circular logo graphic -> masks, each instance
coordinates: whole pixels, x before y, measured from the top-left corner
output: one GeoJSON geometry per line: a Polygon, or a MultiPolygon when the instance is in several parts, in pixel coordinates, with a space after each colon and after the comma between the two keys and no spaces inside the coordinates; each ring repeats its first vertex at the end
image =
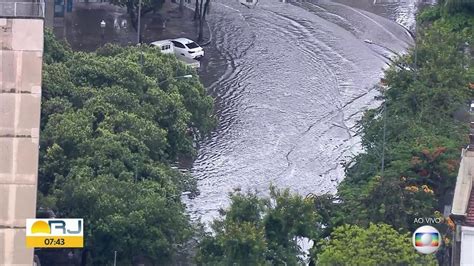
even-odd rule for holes
{"type": "Polygon", "coordinates": [[[415,249],[419,252],[423,254],[431,254],[437,251],[441,245],[441,236],[438,230],[431,226],[426,225],[420,227],[414,232],[413,237],[413,244],[415,249]]]}

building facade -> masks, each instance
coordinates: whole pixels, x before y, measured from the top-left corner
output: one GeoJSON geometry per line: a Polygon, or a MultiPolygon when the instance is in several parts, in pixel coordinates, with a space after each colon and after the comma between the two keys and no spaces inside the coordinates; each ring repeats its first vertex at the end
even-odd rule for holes
{"type": "Polygon", "coordinates": [[[455,224],[455,227],[453,235],[452,256],[452,265],[461,265],[463,266],[474,265],[474,191],[473,187],[474,183],[474,122],[471,122],[471,132],[470,136],[471,142],[468,148],[463,150],[461,156],[461,162],[457,178],[451,213],[451,217],[455,224]]]}
{"type": "Polygon", "coordinates": [[[0,265],[33,265],[33,249],[26,248],[25,237],[26,218],[34,218],[36,214],[37,181],[40,119],[41,86],[43,46],[44,4],[36,1],[11,1],[3,0],[0,4],[0,265]]]}

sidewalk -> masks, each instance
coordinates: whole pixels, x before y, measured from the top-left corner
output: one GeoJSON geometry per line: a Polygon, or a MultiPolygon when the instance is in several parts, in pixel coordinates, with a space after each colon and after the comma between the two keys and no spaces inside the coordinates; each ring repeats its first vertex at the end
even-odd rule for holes
{"type": "MultiPolygon", "coordinates": [[[[74,3],[73,13],[68,13],[61,25],[56,21],[54,30],[57,36],[64,36],[70,44],[74,50],[88,51],[92,51],[106,43],[114,43],[122,45],[134,45],[137,41],[137,32],[132,27],[126,9],[106,3],[74,3]],[[99,25],[102,20],[106,21],[106,26],[103,30],[99,25]]],[[[197,23],[193,21],[194,11],[185,7],[181,12],[177,3],[165,2],[163,8],[155,14],[149,13],[142,17],[142,42],[147,43],[158,40],[185,37],[193,40],[197,40],[198,30],[197,23]]],[[[206,24],[204,29],[205,43],[210,33],[206,24]]]]}

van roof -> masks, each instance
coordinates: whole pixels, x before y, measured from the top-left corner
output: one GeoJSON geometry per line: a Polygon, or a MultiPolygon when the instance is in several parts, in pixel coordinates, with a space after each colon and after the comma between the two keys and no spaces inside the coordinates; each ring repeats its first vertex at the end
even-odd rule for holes
{"type": "Polygon", "coordinates": [[[177,41],[184,44],[188,44],[193,42],[195,42],[191,40],[186,38],[176,38],[178,39],[174,39],[174,41],[177,41]]]}
{"type": "Polygon", "coordinates": [[[156,46],[164,45],[168,45],[172,44],[171,40],[158,40],[160,41],[156,41],[149,44],[156,46]]]}

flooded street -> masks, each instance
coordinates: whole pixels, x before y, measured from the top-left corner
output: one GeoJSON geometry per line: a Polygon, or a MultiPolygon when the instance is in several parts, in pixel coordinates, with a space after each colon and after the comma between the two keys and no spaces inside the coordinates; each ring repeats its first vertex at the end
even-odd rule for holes
{"type": "Polygon", "coordinates": [[[416,0],[336,0],[337,2],[370,12],[389,19],[396,22],[406,28],[414,31],[415,21],[415,14],[417,11],[417,5],[434,3],[434,0],[426,0],[422,1],[416,0]]]}
{"type": "Polygon", "coordinates": [[[280,188],[288,188],[300,194],[334,192],[338,183],[344,178],[343,164],[360,151],[359,139],[354,131],[355,123],[366,109],[381,104],[373,99],[378,93],[374,88],[391,57],[406,50],[412,43],[412,39],[406,28],[412,28],[415,5],[413,1],[360,1],[341,0],[337,2],[324,1],[284,3],[273,0],[260,0],[256,8],[248,8],[233,0],[215,0],[208,19],[213,35],[213,46],[206,49],[207,65],[203,78],[211,94],[215,95],[219,125],[209,138],[201,142],[199,155],[193,166],[192,173],[198,179],[199,197],[185,201],[192,216],[206,222],[216,217],[218,209],[228,205],[228,193],[237,188],[268,193],[268,188],[272,184],[280,188]]]}

